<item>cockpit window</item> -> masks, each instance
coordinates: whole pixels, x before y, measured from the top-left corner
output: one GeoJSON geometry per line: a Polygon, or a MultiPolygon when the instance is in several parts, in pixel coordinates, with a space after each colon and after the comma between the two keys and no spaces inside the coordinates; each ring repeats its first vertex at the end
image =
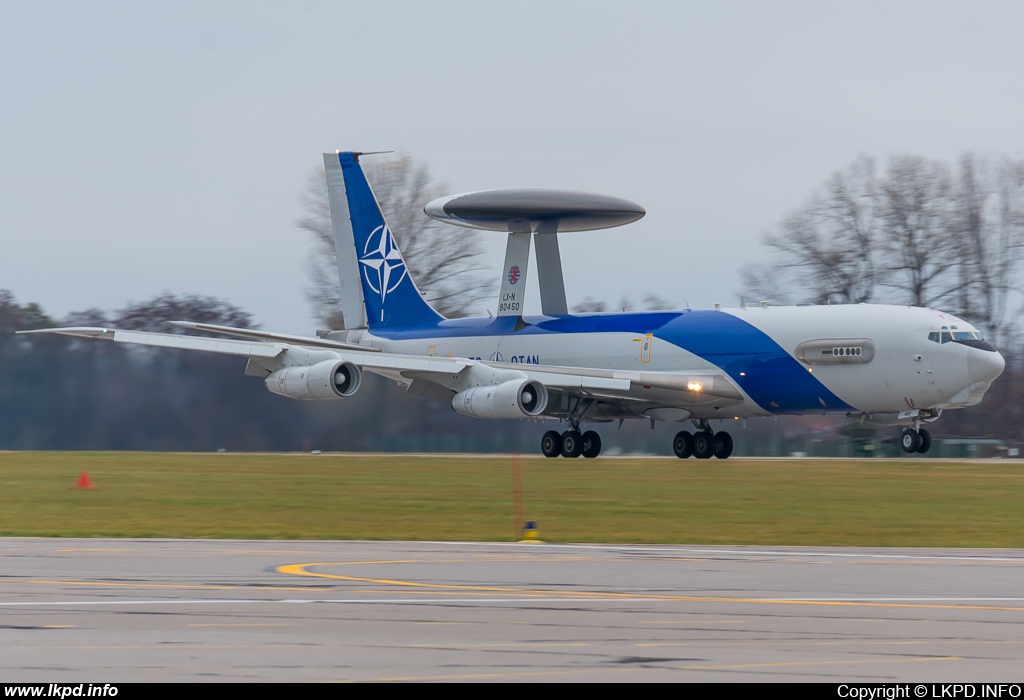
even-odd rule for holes
{"type": "Polygon", "coordinates": [[[950,331],[954,341],[969,340],[976,340],[980,341],[984,340],[984,336],[979,331],[965,331],[959,330],[958,326],[953,325],[948,327],[943,325],[942,330],[945,331],[950,331]]]}
{"type": "Polygon", "coordinates": [[[978,331],[969,331],[961,330],[956,326],[943,326],[941,332],[930,332],[928,338],[930,341],[944,344],[952,342],[987,351],[996,352],[995,347],[985,340],[983,334],[978,331]]]}

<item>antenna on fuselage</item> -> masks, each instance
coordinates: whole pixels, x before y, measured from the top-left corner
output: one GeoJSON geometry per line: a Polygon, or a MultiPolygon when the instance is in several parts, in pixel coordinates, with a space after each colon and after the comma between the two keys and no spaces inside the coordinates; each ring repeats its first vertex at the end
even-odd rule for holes
{"type": "Polygon", "coordinates": [[[448,196],[432,201],[424,207],[424,213],[437,220],[474,229],[505,232],[508,236],[498,304],[498,316],[522,316],[531,240],[535,243],[542,312],[546,316],[566,316],[568,312],[558,238],[558,232],[581,232],[616,227],[638,220],[646,214],[646,210],[638,204],[619,198],[573,191],[530,189],[484,191],[448,196]]]}

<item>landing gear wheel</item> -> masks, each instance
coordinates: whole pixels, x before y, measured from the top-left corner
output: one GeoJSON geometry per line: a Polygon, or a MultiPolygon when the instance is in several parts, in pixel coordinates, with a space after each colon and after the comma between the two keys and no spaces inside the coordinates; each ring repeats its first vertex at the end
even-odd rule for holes
{"type": "Polygon", "coordinates": [[[582,449],[581,453],[584,458],[596,458],[600,453],[602,445],[600,435],[594,431],[587,431],[582,434],[582,449]]]}
{"type": "Polygon", "coordinates": [[[673,450],[676,456],[681,459],[689,458],[694,452],[694,437],[690,432],[683,430],[676,434],[673,441],[673,450]]]}
{"type": "Polygon", "coordinates": [[[694,443],[694,456],[698,459],[708,459],[715,454],[715,440],[713,434],[709,431],[700,431],[695,434],[693,439],[694,443]]]}
{"type": "Polygon", "coordinates": [[[927,453],[931,446],[931,438],[930,434],[927,430],[922,428],[918,432],[920,444],[915,452],[923,454],[927,453]]]}
{"type": "Polygon", "coordinates": [[[917,452],[922,443],[922,440],[917,431],[907,427],[902,433],[901,438],[901,447],[907,454],[917,452]]]}
{"type": "Polygon", "coordinates": [[[562,441],[561,434],[556,431],[552,430],[547,432],[542,436],[541,447],[542,453],[545,457],[552,458],[560,456],[562,447],[562,441]]]}
{"type": "Polygon", "coordinates": [[[729,433],[723,431],[714,434],[714,443],[715,447],[714,452],[715,457],[719,459],[726,459],[732,454],[733,448],[733,439],[729,433]]]}
{"type": "Polygon", "coordinates": [[[565,431],[561,436],[561,453],[563,457],[570,458],[574,458],[579,457],[583,449],[583,442],[581,434],[577,431],[573,430],[565,431]]]}

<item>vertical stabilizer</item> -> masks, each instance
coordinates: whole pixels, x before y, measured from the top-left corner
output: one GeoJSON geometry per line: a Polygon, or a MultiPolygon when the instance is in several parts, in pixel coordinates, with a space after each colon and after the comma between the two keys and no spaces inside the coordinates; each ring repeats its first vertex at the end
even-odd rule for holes
{"type": "MultiPolygon", "coordinates": [[[[434,324],[444,319],[424,299],[412,280],[399,248],[360,166],[358,152],[340,152],[325,155],[325,167],[331,199],[331,207],[338,252],[339,276],[355,279],[352,274],[359,278],[366,325],[371,329],[398,326],[434,324]],[[336,212],[335,205],[336,193],[339,201],[344,197],[344,209],[336,212]],[[347,240],[347,249],[342,240],[345,236],[347,240]],[[332,171],[336,180],[332,186],[332,171]],[[337,180],[339,168],[341,179],[337,180]]],[[[347,325],[349,312],[344,310],[347,325]]],[[[349,292],[349,302],[355,296],[349,292]]]]}
{"type": "Polygon", "coordinates": [[[340,296],[340,309],[343,319],[343,327],[347,330],[367,327],[366,315],[358,261],[354,244],[352,226],[343,173],[337,153],[324,153],[324,163],[337,261],[340,296]]]}

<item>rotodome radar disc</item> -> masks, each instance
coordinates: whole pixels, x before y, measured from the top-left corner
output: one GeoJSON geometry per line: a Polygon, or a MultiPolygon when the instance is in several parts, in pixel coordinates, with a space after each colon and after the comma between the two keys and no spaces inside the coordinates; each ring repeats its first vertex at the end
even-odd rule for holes
{"type": "Polygon", "coordinates": [[[624,225],[638,220],[646,214],[646,210],[638,204],[621,198],[585,192],[541,189],[510,189],[474,192],[443,197],[431,202],[424,207],[424,213],[437,220],[470,228],[506,232],[571,232],[603,229],[624,225]]]}

